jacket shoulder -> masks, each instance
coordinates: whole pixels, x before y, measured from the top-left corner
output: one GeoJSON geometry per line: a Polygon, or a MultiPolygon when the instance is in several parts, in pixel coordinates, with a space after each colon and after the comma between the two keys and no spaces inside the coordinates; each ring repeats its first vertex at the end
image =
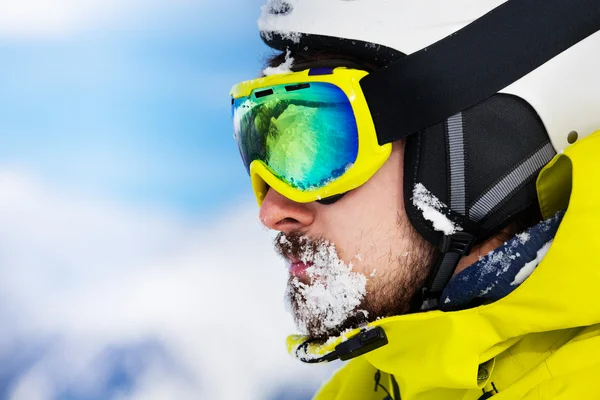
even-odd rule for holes
{"type": "Polygon", "coordinates": [[[599,362],[586,368],[553,378],[535,387],[524,396],[521,400],[560,400],[587,399],[596,398],[598,395],[598,390],[596,386],[598,378],[600,375],[600,359],[599,362]]]}
{"type": "MultiPolygon", "coordinates": [[[[538,368],[544,371],[546,378],[531,386],[522,399],[527,400],[540,400],[555,399],[560,400],[597,398],[598,392],[596,387],[598,378],[600,374],[600,324],[582,328],[570,340],[559,347],[552,350],[552,354],[544,360],[538,368]]],[[[531,374],[534,381],[533,377],[537,374],[531,374]]]]}

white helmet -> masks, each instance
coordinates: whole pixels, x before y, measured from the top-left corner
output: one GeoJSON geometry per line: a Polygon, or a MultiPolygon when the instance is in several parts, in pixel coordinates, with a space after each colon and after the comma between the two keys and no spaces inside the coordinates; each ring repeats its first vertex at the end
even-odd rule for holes
{"type": "MultiPolygon", "coordinates": [[[[355,48],[363,45],[366,49],[354,49],[360,54],[368,55],[371,49],[374,59],[377,55],[377,47],[382,46],[409,55],[425,48],[455,32],[506,2],[498,0],[286,0],[270,0],[262,9],[259,26],[262,35],[268,45],[282,49],[302,44],[302,48],[320,46],[325,49],[339,45],[336,41],[327,43],[327,38],[339,38],[355,42],[355,48]]],[[[580,139],[600,128],[600,33],[595,33],[507,87],[500,92],[517,96],[528,102],[535,110],[542,120],[556,151],[559,152],[569,145],[568,137],[571,132],[577,132],[580,139]]],[[[581,1],[563,1],[566,9],[581,1]]],[[[530,24],[538,24],[538,20],[531,20],[530,24]]],[[[544,0],[532,3],[544,4],[544,0]]]]}
{"type": "Polygon", "coordinates": [[[600,0],[270,0],[263,8],[259,23],[262,38],[272,48],[294,52],[326,51],[374,61],[383,66],[367,75],[361,82],[381,144],[406,137],[404,188],[407,215],[418,232],[429,241],[440,246],[442,254],[424,290],[423,308],[432,307],[451,276],[461,256],[468,253],[473,245],[497,233],[518,215],[537,205],[535,178],[542,167],[572,142],[600,129],[600,0]],[[463,230],[452,234],[442,234],[425,218],[413,199],[424,186],[446,206],[443,212],[463,230]]]}

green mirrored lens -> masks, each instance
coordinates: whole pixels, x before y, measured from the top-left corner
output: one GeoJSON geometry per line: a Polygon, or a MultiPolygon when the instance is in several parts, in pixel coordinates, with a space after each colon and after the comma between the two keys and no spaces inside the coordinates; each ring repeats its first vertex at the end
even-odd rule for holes
{"type": "Polygon", "coordinates": [[[321,82],[313,82],[293,85],[280,85],[255,91],[250,96],[234,100],[233,109],[234,132],[243,161],[247,169],[252,161],[261,160],[280,179],[294,187],[303,190],[311,190],[321,187],[342,175],[355,162],[358,151],[358,135],[355,117],[350,103],[344,92],[333,84],[321,82]]]}

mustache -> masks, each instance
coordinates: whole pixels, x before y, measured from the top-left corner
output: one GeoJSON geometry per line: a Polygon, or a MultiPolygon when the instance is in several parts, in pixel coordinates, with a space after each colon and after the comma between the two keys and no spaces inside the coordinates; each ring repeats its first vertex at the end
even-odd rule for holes
{"type": "Polygon", "coordinates": [[[327,240],[321,237],[313,238],[308,237],[304,232],[297,230],[287,233],[281,232],[274,238],[274,247],[277,253],[284,258],[291,260],[309,261],[312,256],[317,253],[319,247],[330,244],[327,240]]]}

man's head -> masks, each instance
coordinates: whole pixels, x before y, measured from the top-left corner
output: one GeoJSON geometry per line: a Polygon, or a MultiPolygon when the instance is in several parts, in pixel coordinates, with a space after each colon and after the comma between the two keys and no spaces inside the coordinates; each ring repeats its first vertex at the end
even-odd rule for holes
{"type": "MultiPolygon", "coordinates": [[[[288,263],[290,273],[286,294],[286,302],[300,330],[312,338],[323,338],[340,334],[346,329],[354,328],[365,322],[409,312],[417,294],[423,286],[439,256],[437,247],[417,232],[406,213],[404,177],[406,140],[397,140],[393,145],[391,155],[379,170],[364,184],[332,202],[296,202],[269,188],[260,208],[260,220],[268,228],[279,232],[274,242],[275,248],[288,263]]],[[[288,51],[270,58],[267,68],[276,68],[282,64],[290,65],[293,72],[311,68],[334,67],[357,68],[368,72],[384,66],[376,60],[363,60],[349,54],[320,51],[305,51],[291,56],[288,51]]],[[[476,246],[471,257],[464,257],[456,271],[460,271],[478,258],[499,245],[517,232],[539,221],[539,208],[534,204],[516,217],[496,235],[476,246]]]]}
{"type": "MultiPolygon", "coordinates": [[[[539,220],[535,182],[537,171],[571,140],[572,129],[583,135],[590,133],[600,121],[586,120],[573,129],[557,116],[561,107],[555,97],[538,96],[556,85],[577,97],[586,80],[569,76],[569,85],[560,82],[566,71],[590,75],[580,63],[586,49],[560,56],[559,42],[551,41],[540,48],[549,54],[526,57],[522,47],[532,38],[551,37],[540,31],[551,25],[555,36],[567,34],[567,48],[581,40],[561,31],[562,13],[545,12],[546,24],[530,25],[530,17],[539,15],[538,9],[512,0],[509,6],[524,8],[515,13],[496,11],[477,21],[465,31],[429,45],[505,2],[493,0],[476,3],[427,0],[427,7],[408,1],[270,0],[259,22],[262,37],[269,46],[285,52],[270,65],[289,67],[285,57],[293,57],[296,74],[237,85],[234,89],[234,125],[242,157],[249,170],[265,226],[280,231],[275,247],[291,263],[288,299],[300,328],[313,337],[324,337],[376,318],[438,307],[440,293],[453,274],[518,230],[539,220]],[[532,30],[530,36],[516,37],[508,31],[499,41],[478,31],[499,33],[516,14],[524,21],[521,28],[532,30]],[[546,56],[559,59],[537,69],[546,56]],[[358,135],[349,128],[352,120],[358,123],[358,135]],[[541,78],[549,74],[556,77],[549,84],[541,78]],[[495,92],[516,81],[515,85],[499,94],[495,92]],[[379,18],[375,27],[368,13],[379,18]]],[[[570,107],[565,118],[580,115],[570,107]]]]}
{"type": "MultiPolygon", "coordinates": [[[[279,232],[274,242],[276,250],[288,261],[290,273],[286,295],[286,301],[301,331],[311,337],[317,338],[337,335],[345,330],[376,319],[406,313],[416,291],[423,285],[436,254],[435,246],[423,239],[412,226],[405,212],[402,180],[403,176],[405,140],[394,142],[391,154],[383,166],[366,183],[333,202],[321,202],[299,203],[287,198],[273,189],[269,189],[261,205],[260,220],[266,227],[279,232]]],[[[363,60],[349,54],[320,51],[303,51],[292,56],[286,51],[268,61],[267,68],[276,68],[280,65],[290,65],[292,71],[301,71],[308,68],[341,67],[372,71],[384,65],[378,60],[363,60]]]]}

